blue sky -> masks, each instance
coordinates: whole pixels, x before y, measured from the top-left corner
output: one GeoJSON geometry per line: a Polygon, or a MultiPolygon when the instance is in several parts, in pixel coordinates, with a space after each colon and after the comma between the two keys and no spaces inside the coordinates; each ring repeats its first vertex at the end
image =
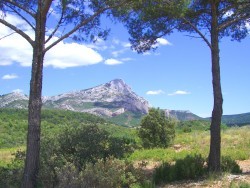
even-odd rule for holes
{"type": "MultiPolygon", "coordinates": [[[[125,28],[120,24],[111,24],[107,21],[103,24],[111,27],[111,31],[107,41],[98,39],[95,44],[89,43],[83,43],[79,44],[68,40],[61,43],[46,54],[45,59],[43,90],[43,96],[52,96],[66,92],[90,88],[107,82],[114,79],[119,78],[123,79],[137,94],[148,100],[151,106],[158,107],[165,109],[182,110],[188,110],[202,117],[207,117],[211,115],[212,107],[213,103],[210,50],[202,40],[188,37],[183,33],[174,33],[158,40],[158,47],[156,51],[150,51],[144,54],[138,54],[130,49],[130,45],[128,41],[129,36],[125,28]]],[[[250,61],[249,56],[250,36],[240,43],[231,41],[230,38],[225,38],[220,42],[221,54],[221,68],[222,88],[224,100],[224,114],[233,114],[250,112],[250,89],[249,85],[250,77],[250,61]]],[[[16,34],[10,36],[0,40],[0,95],[16,91],[21,91],[28,95],[29,92],[29,84],[31,73],[31,64],[32,50],[28,43],[16,34]]],[[[10,33],[10,30],[0,25],[0,38],[10,33]]],[[[10,15],[8,19],[13,23],[22,24],[22,21],[10,15]]]]}

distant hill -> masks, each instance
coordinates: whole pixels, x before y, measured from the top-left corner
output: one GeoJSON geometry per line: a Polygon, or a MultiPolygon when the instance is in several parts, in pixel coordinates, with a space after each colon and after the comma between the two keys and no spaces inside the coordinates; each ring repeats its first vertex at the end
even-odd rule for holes
{"type": "Polygon", "coordinates": [[[171,110],[165,109],[164,111],[166,115],[166,117],[170,117],[176,119],[180,121],[198,120],[200,120],[204,119],[196,115],[189,111],[177,110],[171,110]]]}
{"type": "MultiPolygon", "coordinates": [[[[222,116],[222,123],[223,123],[229,126],[239,126],[250,125],[250,113],[243,113],[241,114],[225,115],[222,116]]],[[[207,118],[204,118],[204,120],[206,120],[210,121],[211,119],[211,117],[207,118]]]]}
{"type": "MultiPolygon", "coordinates": [[[[106,130],[116,137],[125,137],[133,139],[134,135],[130,133],[132,129],[128,129],[124,127],[113,124],[98,116],[93,115],[93,114],[78,112],[54,109],[49,110],[44,108],[42,111],[42,115],[41,130],[42,134],[41,136],[45,135],[49,135],[53,137],[57,134],[61,132],[65,127],[69,126],[75,129],[75,128],[87,125],[96,125],[101,128],[106,130]]],[[[27,128],[28,124],[28,110],[22,109],[16,109],[0,108],[0,148],[5,148],[12,147],[21,146],[25,145],[26,141],[27,128]]]]}
{"type": "Polygon", "coordinates": [[[250,113],[243,113],[243,114],[227,115],[223,115],[222,118],[222,122],[228,125],[228,126],[232,126],[236,125],[239,126],[246,125],[250,125],[250,113]]]}

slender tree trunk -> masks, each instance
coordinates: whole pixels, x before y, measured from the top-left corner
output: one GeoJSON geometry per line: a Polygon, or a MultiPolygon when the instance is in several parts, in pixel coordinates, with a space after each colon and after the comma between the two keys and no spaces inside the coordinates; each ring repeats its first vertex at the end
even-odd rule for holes
{"type": "Polygon", "coordinates": [[[45,28],[46,18],[42,17],[40,9],[41,5],[41,0],[38,7],[38,11],[36,17],[35,44],[33,48],[33,53],[32,68],[30,85],[29,108],[28,125],[27,146],[25,166],[23,177],[22,188],[32,188],[37,187],[37,181],[39,170],[40,143],[40,135],[41,115],[42,99],[41,101],[42,93],[42,86],[43,68],[44,54],[45,28]]]}
{"type": "Polygon", "coordinates": [[[220,72],[219,48],[219,42],[218,21],[217,12],[218,8],[217,1],[213,0],[211,4],[212,8],[212,15],[211,36],[211,44],[212,50],[211,48],[212,64],[213,91],[214,99],[214,105],[212,115],[210,131],[211,136],[210,145],[210,151],[209,156],[208,167],[210,172],[219,172],[220,170],[221,147],[221,133],[220,131],[221,119],[223,111],[222,107],[223,101],[222,93],[221,89],[220,72]]]}

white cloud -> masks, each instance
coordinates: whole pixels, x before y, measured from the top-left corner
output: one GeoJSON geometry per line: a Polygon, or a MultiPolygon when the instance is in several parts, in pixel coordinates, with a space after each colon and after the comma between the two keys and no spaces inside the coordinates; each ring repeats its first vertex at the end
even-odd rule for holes
{"type": "Polygon", "coordinates": [[[158,95],[166,93],[165,92],[161,90],[156,90],[152,91],[147,91],[146,94],[149,95],[158,95]]]}
{"type": "Polygon", "coordinates": [[[158,45],[172,45],[169,41],[163,38],[159,38],[156,40],[158,45]]]}
{"type": "Polygon", "coordinates": [[[121,61],[132,61],[134,59],[127,57],[129,58],[122,58],[121,61]]]}
{"type": "Polygon", "coordinates": [[[49,50],[45,56],[45,61],[44,65],[47,66],[52,66],[55,68],[64,68],[75,67],[91,65],[99,63],[103,61],[103,59],[101,55],[92,49],[87,47],[86,46],[75,43],[68,43],[60,42],[60,43],[50,50],[49,50]]]}
{"type": "Polygon", "coordinates": [[[176,91],[172,93],[168,94],[169,96],[180,95],[185,95],[192,94],[190,92],[179,90],[176,91]]]}
{"type": "Polygon", "coordinates": [[[1,78],[5,80],[16,79],[18,78],[18,75],[14,74],[9,74],[5,75],[1,78]]]}
{"type": "Polygon", "coordinates": [[[12,92],[17,93],[23,93],[23,90],[19,89],[14,89],[16,90],[12,90],[12,92]]]}
{"type": "Polygon", "coordinates": [[[121,64],[124,62],[111,58],[104,61],[106,62],[103,62],[107,65],[116,65],[121,64]]]}
{"type": "MultiPolygon", "coordinates": [[[[51,66],[55,68],[65,68],[83,66],[91,65],[99,63],[103,61],[102,56],[97,52],[86,45],[78,44],[73,42],[73,43],[61,42],[48,51],[45,56],[44,66],[51,66]]],[[[10,65],[14,63],[18,63],[22,66],[31,66],[32,61],[32,57],[33,51],[31,45],[22,37],[19,34],[15,33],[11,35],[2,39],[0,43],[0,49],[1,53],[0,60],[0,66],[5,66],[10,65]]],[[[24,22],[20,19],[11,15],[7,15],[6,20],[14,24],[21,25],[22,28],[28,28],[24,22]]],[[[14,32],[1,24],[0,24],[0,37],[5,36],[14,32]]],[[[95,45],[100,48],[104,49],[105,44],[103,40],[97,38],[95,45]]],[[[29,30],[25,31],[28,35],[33,37],[34,33],[29,30]]],[[[51,43],[57,40],[57,37],[53,37],[50,42],[51,43]]]]}
{"type": "MultiPolygon", "coordinates": [[[[10,65],[14,63],[12,62],[17,62],[21,64],[21,66],[26,66],[31,64],[32,50],[32,49],[29,43],[12,30],[6,27],[2,24],[0,24],[0,36],[2,37],[7,36],[7,37],[1,39],[0,46],[1,55],[0,58],[0,65],[10,65]],[[6,35],[12,34],[9,36],[6,35]]],[[[28,35],[33,37],[33,33],[29,30],[27,31],[28,26],[25,26],[25,23],[21,20],[11,15],[7,15],[6,20],[11,23],[16,25],[19,26],[25,30],[28,35]]]]}
{"type": "Polygon", "coordinates": [[[172,43],[171,43],[167,40],[163,38],[157,38],[156,42],[157,43],[151,46],[154,48],[156,48],[161,46],[172,45],[172,43]]]}

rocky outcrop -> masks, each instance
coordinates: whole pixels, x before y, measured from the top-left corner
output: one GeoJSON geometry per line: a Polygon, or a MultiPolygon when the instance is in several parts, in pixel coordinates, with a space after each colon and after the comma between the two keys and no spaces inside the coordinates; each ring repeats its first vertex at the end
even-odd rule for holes
{"type": "Polygon", "coordinates": [[[7,94],[0,96],[0,108],[13,108],[24,109],[28,107],[28,96],[24,94],[21,92],[12,92],[14,93],[7,94]]]}
{"type": "Polygon", "coordinates": [[[166,109],[164,110],[166,117],[168,117],[173,118],[181,121],[192,120],[197,120],[202,119],[202,118],[198,116],[187,110],[188,111],[180,110],[172,110],[166,109]]]}
{"type": "Polygon", "coordinates": [[[96,87],[75,92],[66,93],[59,95],[51,97],[47,97],[43,100],[45,108],[57,108],[90,113],[108,116],[115,116],[115,114],[120,114],[126,112],[124,111],[139,112],[146,114],[148,111],[148,102],[134,93],[130,87],[121,79],[116,79],[104,84],[100,85],[96,87]]]}
{"type": "MultiPolygon", "coordinates": [[[[145,114],[148,112],[149,105],[147,101],[141,97],[135,94],[132,90],[123,80],[119,79],[115,79],[107,83],[88,89],[73,92],[65,93],[58,95],[50,97],[43,97],[43,108],[54,109],[62,109],[81,112],[88,112],[96,115],[112,117],[123,113],[127,111],[145,114]]],[[[28,100],[28,96],[21,93],[11,93],[11,94],[0,96],[1,108],[10,106],[14,108],[27,108],[28,100]],[[15,101],[15,105],[13,105],[13,101],[15,101]]]]}

